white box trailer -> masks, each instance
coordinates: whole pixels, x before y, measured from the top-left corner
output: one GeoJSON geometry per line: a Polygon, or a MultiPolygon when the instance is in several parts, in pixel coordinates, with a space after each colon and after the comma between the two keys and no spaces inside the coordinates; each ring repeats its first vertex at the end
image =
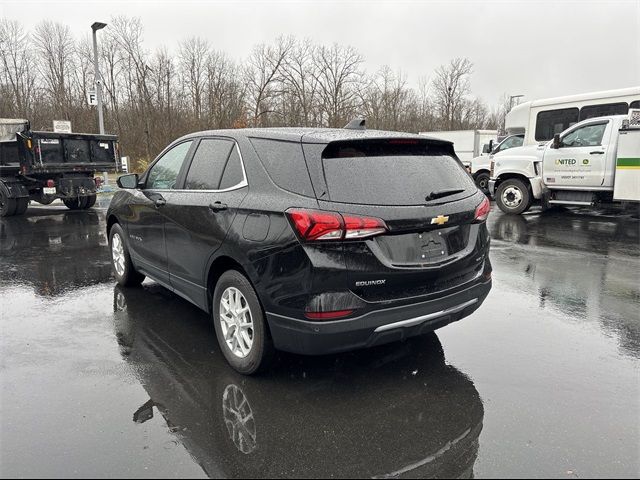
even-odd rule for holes
{"type": "Polygon", "coordinates": [[[444,140],[453,142],[456,154],[465,165],[469,166],[473,158],[483,155],[487,155],[490,153],[489,144],[492,139],[493,143],[497,143],[497,130],[460,130],[456,131],[443,131],[419,132],[420,135],[424,135],[436,139],[444,140]]]}

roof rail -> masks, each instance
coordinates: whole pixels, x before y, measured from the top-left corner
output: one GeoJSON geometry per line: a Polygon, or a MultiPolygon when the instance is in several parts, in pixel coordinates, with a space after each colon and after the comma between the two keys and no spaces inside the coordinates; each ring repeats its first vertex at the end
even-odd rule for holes
{"type": "Polygon", "coordinates": [[[344,129],[359,130],[364,130],[366,129],[365,122],[366,122],[365,118],[361,118],[357,117],[352,120],[346,125],[343,127],[344,129]]]}

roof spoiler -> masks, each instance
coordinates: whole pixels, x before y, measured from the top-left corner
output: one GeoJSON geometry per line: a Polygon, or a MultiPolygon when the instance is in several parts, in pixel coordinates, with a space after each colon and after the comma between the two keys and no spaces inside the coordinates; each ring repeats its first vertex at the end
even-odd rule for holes
{"type": "Polygon", "coordinates": [[[355,118],[348,123],[348,124],[343,127],[344,129],[359,130],[364,130],[366,129],[365,122],[366,122],[365,118],[355,118]]]}

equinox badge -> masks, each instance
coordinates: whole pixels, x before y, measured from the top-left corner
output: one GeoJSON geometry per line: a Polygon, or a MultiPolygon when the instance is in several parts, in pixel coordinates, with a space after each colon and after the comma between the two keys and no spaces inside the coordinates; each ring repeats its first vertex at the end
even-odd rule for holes
{"type": "Polygon", "coordinates": [[[442,225],[448,222],[449,218],[449,216],[438,215],[437,217],[431,219],[431,224],[434,225],[432,224],[442,225]]]}

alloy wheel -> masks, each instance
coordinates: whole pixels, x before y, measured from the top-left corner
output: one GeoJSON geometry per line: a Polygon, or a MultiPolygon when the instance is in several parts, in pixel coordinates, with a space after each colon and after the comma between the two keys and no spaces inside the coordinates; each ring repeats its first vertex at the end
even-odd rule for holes
{"type": "Polygon", "coordinates": [[[251,311],[247,301],[243,294],[236,287],[228,287],[223,293],[220,302],[220,317],[219,319],[224,339],[230,351],[239,358],[245,358],[251,351],[254,337],[253,322],[251,311]]]}

